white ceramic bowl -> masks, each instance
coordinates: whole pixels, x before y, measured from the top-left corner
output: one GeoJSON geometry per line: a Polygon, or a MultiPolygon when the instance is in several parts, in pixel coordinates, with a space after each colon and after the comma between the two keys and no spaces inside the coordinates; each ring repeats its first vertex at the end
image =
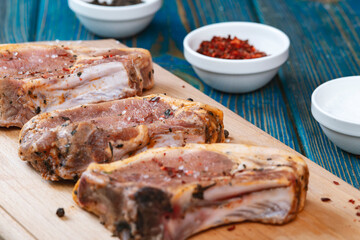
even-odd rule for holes
{"type": "Polygon", "coordinates": [[[273,27],[263,24],[248,22],[227,22],[208,25],[197,29],[189,33],[184,40],[184,54],[186,59],[192,66],[197,75],[206,83],[218,90],[231,93],[243,93],[253,91],[260,88],[269,82],[276,74],[282,64],[288,59],[290,42],[289,38],[281,31],[273,27]],[[249,43],[259,50],[265,52],[268,56],[256,59],[242,60],[232,60],[209,57],[196,52],[202,41],[210,40],[215,36],[227,37],[229,35],[244,40],[249,40],[249,43]]]}
{"type": "Polygon", "coordinates": [[[102,37],[123,38],[132,36],[142,31],[149,25],[157,11],[161,8],[162,0],[143,0],[143,3],[134,5],[113,7],[111,6],[101,6],[88,3],[81,0],[68,0],[69,7],[76,15],[84,26],[92,32],[102,37]]]}
{"type": "Polygon", "coordinates": [[[335,144],[339,147],[348,152],[359,155],[360,153],[360,76],[355,76],[353,77],[348,77],[336,79],[325,83],[316,88],[312,95],[311,104],[311,110],[314,118],[318,121],[326,136],[335,144]]]}

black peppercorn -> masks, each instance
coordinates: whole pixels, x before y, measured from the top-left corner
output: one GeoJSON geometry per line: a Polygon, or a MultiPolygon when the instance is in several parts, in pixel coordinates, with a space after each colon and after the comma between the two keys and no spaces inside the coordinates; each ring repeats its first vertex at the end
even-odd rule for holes
{"type": "Polygon", "coordinates": [[[35,113],[38,114],[41,112],[41,108],[39,107],[38,106],[35,110],[35,113]]]}
{"type": "Polygon", "coordinates": [[[62,217],[64,217],[65,213],[64,208],[58,208],[56,212],[56,215],[61,218],[62,217]]]}
{"type": "Polygon", "coordinates": [[[225,129],[224,132],[225,139],[226,138],[230,137],[229,136],[229,131],[225,129]]]}

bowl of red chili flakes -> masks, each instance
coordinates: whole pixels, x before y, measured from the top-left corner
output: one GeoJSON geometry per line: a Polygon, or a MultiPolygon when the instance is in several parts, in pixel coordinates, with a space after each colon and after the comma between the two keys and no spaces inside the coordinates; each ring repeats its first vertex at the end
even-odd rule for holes
{"type": "Polygon", "coordinates": [[[186,59],[192,66],[197,75],[207,84],[218,90],[231,93],[244,93],[256,90],[267,84],[277,73],[279,69],[286,61],[289,55],[290,40],[286,34],[276,28],[263,24],[248,22],[224,22],[205,26],[197,29],[189,33],[184,40],[184,55],[186,59]]]}

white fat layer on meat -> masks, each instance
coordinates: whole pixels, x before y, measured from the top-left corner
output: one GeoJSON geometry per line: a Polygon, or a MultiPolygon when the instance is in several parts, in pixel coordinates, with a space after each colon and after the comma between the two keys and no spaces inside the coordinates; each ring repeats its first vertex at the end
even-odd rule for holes
{"type": "Polygon", "coordinates": [[[47,85],[46,92],[44,90],[40,90],[45,97],[48,103],[48,107],[46,107],[41,111],[51,111],[57,109],[63,109],[78,105],[85,104],[89,102],[98,102],[118,99],[124,96],[126,92],[135,91],[129,87],[128,80],[129,78],[126,70],[122,62],[109,62],[87,67],[88,68],[83,69],[81,76],[77,76],[77,73],[71,74],[51,85],[47,79],[41,80],[40,81],[47,85]]]}
{"type": "Polygon", "coordinates": [[[171,133],[162,134],[158,134],[155,138],[152,139],[156,141],[155,144],[150,147],[146,146],[145,147],[138,150],[137,150],[135,154],[138,154],[152,148],[167,147],[172,147],[181,146],[186,144],[186,142],[201,143],[205,142],[204,141],[204,136],[202,135],[185,135],[184,132],[180,131],[175,131],[171,133]]]}
{"type": "Polygon", "coordinates": [[[237,185],[235,186],[225,185],[218,187],[215,186],[209,189],[204,192],[204,198],[205,200],[214,201],[214,200],[227,198],[233,196],[244,194],[250,192],[255,192],[264,189],[268,189],[272,188],[279,187],[279,183],[276,182],[278,181],[268,181],[266,182],[262,182],[259,184],[254,184],[254,183],[247,185],[237,185]]]}
{"type": "Polygon", "coordinates": [[[295,197],[292,187],[283,187],[281,188],[277,188],[250,193],[240,198],[235,198],[223,202],[223,205],[216,207],[206,207],[198,208],[197,210],[186,213],[184,218],[173,219],[169,220],[166,227],[167,231],[166,236],[172,239],[180,240],[185,239],[191,235],[206,229],[224,224],[246,221],[256,221],[278,223],[282,223],[286,218],[292,208],[292,204],[295,197]]]}

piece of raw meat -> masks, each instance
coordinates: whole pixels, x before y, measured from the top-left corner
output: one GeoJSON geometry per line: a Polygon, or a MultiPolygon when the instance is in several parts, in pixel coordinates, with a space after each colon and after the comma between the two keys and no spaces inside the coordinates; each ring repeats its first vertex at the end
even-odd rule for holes
{"type": "Polygon", "coordinates": [[[142,94],[143,89],[150,89],[153,85],[153,67],[150,53],[143,49],[86,48],[73,44],[66,45],[34,44],[8,44],[0,46],[0,126],[5,127],[15,126],[21,127],[31,118],[37,114],[58,109],[63,109],[83,104],[114,100],[142,94]]]}
{"type": "Polygon", "coordinates": [[[91,164],[78,181],[73,192],[73,198],[81,207],[99,216],[102,223],[116,235],[122,239],[153,239],[182,240],[196,233],[219,225],[245,221],[253,221],[274,224],[284,224],[295,218],[299,211],[303,209],[305,201],[308,181],[308,169],[305,162],[299,156],[278,149],[236,144],[190,144],[184,147],[164,148],[152,149],[128,159],[108,164],[91,164]]]}
{"type": "Polygon", "coordinates": [[[162,95],[150,95],[150,96],[130,98],[108,102],[78,106],[70,109],[59,110],[37,115],[25,124],[20,134],[20,145],[19,154],[22,160],[29,161],[34,168],[41,173],[43,177],[50,180],[71,179],[77,180],[80,175],[91,162],[106,163],[121,159],[153,147],[172,146],[182,146],[188,143],[215,143],[224,141],[223,114],[219,109],[201,103],[178,99],[162,95]]]}

